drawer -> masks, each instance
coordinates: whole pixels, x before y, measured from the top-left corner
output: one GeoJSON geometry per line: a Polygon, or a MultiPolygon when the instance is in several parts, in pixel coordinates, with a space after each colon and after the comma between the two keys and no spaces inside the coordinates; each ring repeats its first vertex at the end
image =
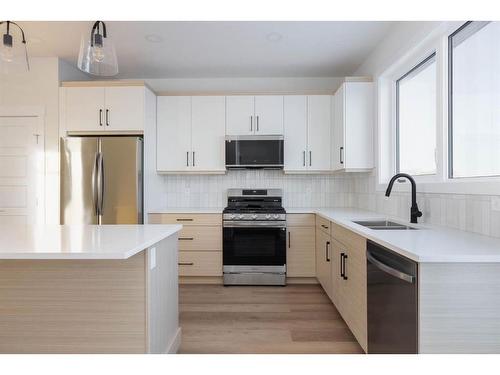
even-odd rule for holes
{"type": "Polygon", "coordinates": [[[291,227],[296,226],[310,226],[314,227],[315,225],[315,214],[288,214],[286,215],[287,221],[287,226],[291,227]]]}
{"type": "Polygon", "coordinates": [[[324,232],[329,235],[330,235],[331,231],[331,224],[329,220],[323,218],[318,215],[316,215],[316,227],[324,232]]]}
{"type": "Polygon", "coordinates": [[[193,213],[179,214],[178,213],[172,214],[167,213],[163,214],[149,214],[150,223],[155,224],[181,224],[186,226],[195,225],[211,225],[213,226],[222,225],[222,214],[197,214],[193,213]]]}
{"type": "Polygon", "coordinates": [[[179,251],[222,251],[222,226],[184,226],[179,235],[179,251]]]}
{"type": "Polygon", "coordinates": [[[218,251],[180,251],[178,260],[179,268],[179,276],[222,276],[222,252],[218,251]]]}
{"type": "Polygon", "coordinates": [[[366,240],[364,237],[360,236],[353,232],[341,226],[331,222],[331,230],[332,238],[341,243],[345,246],[361,251],[366,252],[366,240]]]}

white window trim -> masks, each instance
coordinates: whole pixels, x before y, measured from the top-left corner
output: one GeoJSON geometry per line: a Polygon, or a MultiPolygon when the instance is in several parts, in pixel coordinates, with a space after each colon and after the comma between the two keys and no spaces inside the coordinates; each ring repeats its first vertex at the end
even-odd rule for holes
{"type": "MultiPolygon", "coordinates": [[[[436,53],[437,79],[437,87],[436,98],[437,102],[436,141],[436,157],[437,171],[435,175],[428,175],[414,176],[419,192],[446,194],[469,194],[498,195],[500,191],[500,177],[478,177],[449,179],[448,173],[448,36],[465,22],[444,22],[441,26],[413,48],[385,71],[377,77],[377,128],[375,140],[376,158],[376,191],[385,191],[389,179],[395,174],[396,166],[396,109],[396,80],[434,52],[436,53]]],[[[394,191],[410,191],[410,186],[408,182],[394,185],[394,191]]]]}

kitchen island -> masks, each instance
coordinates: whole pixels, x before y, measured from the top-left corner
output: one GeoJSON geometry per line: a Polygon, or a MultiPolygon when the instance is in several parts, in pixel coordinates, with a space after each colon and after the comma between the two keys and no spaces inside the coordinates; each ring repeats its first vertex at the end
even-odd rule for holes
{"type": "Polygon", "coordinates": [[[4,225],[0,227],[0,353],[175,353],[180,343],[180,330],[178,321],[177,240],[181,225],[126,225],[38,226],[4,225]]]}

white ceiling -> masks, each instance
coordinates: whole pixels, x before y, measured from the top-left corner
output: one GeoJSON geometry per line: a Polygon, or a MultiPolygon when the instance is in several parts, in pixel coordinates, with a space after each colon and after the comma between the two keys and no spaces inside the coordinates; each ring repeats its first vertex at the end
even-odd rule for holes
{"type": "MultiPolygon", "coordinates": [[[[120,69],[119,78],[254,77],[321,77],[344,76],[352,74],[363,61],[388,33],[393,22],[343,21],[323,22],[120,22],[106,22],[109,35],[115,43],[120,69]],[[154,43],[145,40],[148,35],[162,38],[160,42],[154,43]]],[[[89,33],[93,22],[19,22],[27,36],[30,56],[57,56],[75,65],[81,37],[89,33]]]]}

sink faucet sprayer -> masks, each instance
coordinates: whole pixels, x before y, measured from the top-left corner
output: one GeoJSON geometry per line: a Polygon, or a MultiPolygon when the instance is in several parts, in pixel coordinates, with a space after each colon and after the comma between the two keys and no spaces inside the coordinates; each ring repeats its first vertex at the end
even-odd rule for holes
{"type": "Polygon", "coordinates": [[[409,174],[403,173],[398,173],[392,177],[388,185],[385,195],[387,197],[389,197],[394,183],[397,179],[402,178],[406,178],[410,181],[412,190],[412,203],[410,211],[411,223],[417,223],[417,218],[422,216],[422,212],[418,208],[416,200],[416,184],[413,178],[409,174]]]}

